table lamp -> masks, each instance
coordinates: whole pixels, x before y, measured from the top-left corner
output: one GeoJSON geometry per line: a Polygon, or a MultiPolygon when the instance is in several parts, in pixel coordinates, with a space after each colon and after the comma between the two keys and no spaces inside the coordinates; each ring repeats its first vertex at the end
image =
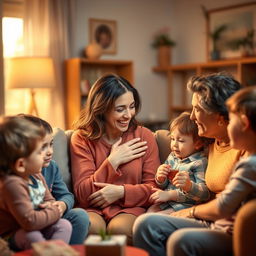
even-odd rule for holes
{"type": "Polygon", "coordinates": [[[30,89],[31,97],[29,110],[29,114],[33,114],[34,111],[38,117],[38,112],[35,100],[35,88],[51,88],[55,86],[55,77],[53,61],[50,57],[16,57],[14,58],[9,58],[7,64],[7,73],[6,82],[7,88],[14,89],[19,89],[17,88],[23,89],[27,88],[30,89]]]}

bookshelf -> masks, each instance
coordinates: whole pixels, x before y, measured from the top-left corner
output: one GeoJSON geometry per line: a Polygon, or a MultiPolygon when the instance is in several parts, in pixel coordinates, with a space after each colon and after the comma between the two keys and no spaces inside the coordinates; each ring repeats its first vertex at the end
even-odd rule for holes
{"type": "Polygon", "coordinates": [[[243,86],[247,86],[256,85],[256,58],[243,58],[239,59],[227,60],[204,62],[206,63],[195,63],[179,65],[175,65],[163,67],[154,67],[153,71],[157,73],[162,74],[167,77],[168,95],[168,106],[169,118],[170,120],[182,112],[187,110],[191,110],[191,94],[187,91],[186,84],[189,78],[194,75],[198,75],[210,73],[221,72],[226,72],[232,74],[243,86]]]}
{"type": "Polygon", "coordinates": [[[119,75],[125,78],[133,84],[133,64],[131,61],[115,60],[91,60],[83,58],[73,58],[66,60],[66,86],[65,90],[66,104],[65,119],[66,117],[66,129],[72,128],[72,124],[79,114],[85,103],[91,86],[98,78],[107,73],[114,73],[119,75]]]}

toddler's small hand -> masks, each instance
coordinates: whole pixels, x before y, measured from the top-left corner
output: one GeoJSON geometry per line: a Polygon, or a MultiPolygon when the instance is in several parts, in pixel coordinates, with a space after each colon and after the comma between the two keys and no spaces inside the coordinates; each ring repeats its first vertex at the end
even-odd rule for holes
{"type": "Polygon", "coordinates": [[[53,202],[44,202],[40,204],[39,203],[39,207],[42,209],[46,209],[45,208],[51,207],[52,203],[53,202]]]}
{"type": "Polygon", "coordinates": [[[192,184],[191,179],[190,181],[189,173],[185,171],[179,171],[181,172],[177,173],[173,180],[173,185],[174,185],[179,188],[185,191],[185,192],[189,192],[191,188],[192,184]]]}
{"type": "Polygon", "coordinates": [[[57,205],[59,209],[60,207],[62,214],[61,214],[62,216],[65,211],[66,211],[67,207],[65,203],[66,202],[61,201],[57,201],[53,203],[53,205],[57,205]]]}
{"type": "Polygon", "coordinates": [[[159,176],[156,178],[159,183],[163,183],[165,181],[166,177],[162,176],[159,176]]]}
{"type": "Polygon", "coordinates": [[[163,183],[165,180],[170,170],[170,165],[166,164],[163,164],[159,166],[156,173],[156,179],[159,183],[163,183]]]}

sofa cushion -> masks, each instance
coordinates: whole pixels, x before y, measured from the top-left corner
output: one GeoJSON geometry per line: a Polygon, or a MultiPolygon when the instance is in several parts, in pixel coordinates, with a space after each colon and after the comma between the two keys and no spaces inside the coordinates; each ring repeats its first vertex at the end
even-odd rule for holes
{"type": "MultiPolygon", "coordinates": [[[[55,160],[59,167],[62,173],[62,176],[64,181],[67,185],[69,190],[73,192],[72,186],[70,158],[70,154],[69,150],[70,140],[73,130],[69,130],[65,131],[59,128],[54,128],[53,131],[53,160],[55,160]]],[[[167,130],[158,130],[154,133],[158,145],[159,151],[159,155],[161,163],[165,163],[164,162],[167,158],[170,152],[170,142],[169,131],[167,130]]]]}
{"type": "Polygon", "coordinates": [[[58,128],[54,128],[53,131],[53,160],[55,160],[59,167],[61,171],[64,182],[66,183],[69,190],[72,191],[72,185],[70,169],[69,145],[70,139],[70,138],[72,131],[68,131],[64,132],[62,129],[58,128]]]}
{"type": "Polygon", "coordinates": [[[170,140],[169,131],[167,130],[158,130],[154,133],[158,145],[159,153],[160,162],[163,163],[164,163],[171,151],[170,148],[170,140]]]}

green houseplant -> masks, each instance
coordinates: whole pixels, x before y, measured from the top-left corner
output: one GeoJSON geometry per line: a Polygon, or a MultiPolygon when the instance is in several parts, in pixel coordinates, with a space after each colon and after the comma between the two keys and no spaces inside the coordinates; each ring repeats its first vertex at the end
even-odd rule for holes
{"type": "Polygon", "coordinates": [[[171,53],[170,48],[176,45],[176,42],[171,39],[169,33],[169,28],[165,27],[166,28],[163,28],[156,33],[153,38],[152,47],[158,49],[158,66],[166,66],[170,65],[171,59],[171,53]]]}
{"type": "Polygon", "coordinates": [[[103,230],[99,230],[99,235],[89,235],[86,239],[84,245],[85,243],[86,249],[86,255],[89,256],[103,256],[101,255],[108,256],[125,256],[125,252],[126,240],[127,240],[126,235],[112,235],[107,231],[103,230]]]}
{"type": "Polygon", "coordinates": [[[152,45],[153,48],[158,48],[162,46],[167,46],[171,47],[176,45],[176,42],[171,39],[169,35],[169,28],[165,27],[160,30],[154,35],[152,45]]]}
{"type": "Polygon", "coordinates": [[[249,29],[244,37],[234,39],[229,42],[228,41],[228,46],[233,50],[241,50],[241,55],[245,57],[248,56],[250,56],[254,54],[254,29],[249,29]]]}
{"type": "Polygon", "coordinates": [[[111,233],[106,230],[106,231],[102,229],[100,229],[99,234],[101,238],[102,241],[110,240],[111,238],[111,233]]]}
{"type": "Polygon", "coordinates": [[[218,48],[218,44],[221,37],[221,34],[227,29],[227,25],[226,24],[222,24],[222,25],[217,26],[209,35],[212,40],[212,45],[211,58],[212,60],[216,60],[220,58],[220,52],[218,48]]]}

